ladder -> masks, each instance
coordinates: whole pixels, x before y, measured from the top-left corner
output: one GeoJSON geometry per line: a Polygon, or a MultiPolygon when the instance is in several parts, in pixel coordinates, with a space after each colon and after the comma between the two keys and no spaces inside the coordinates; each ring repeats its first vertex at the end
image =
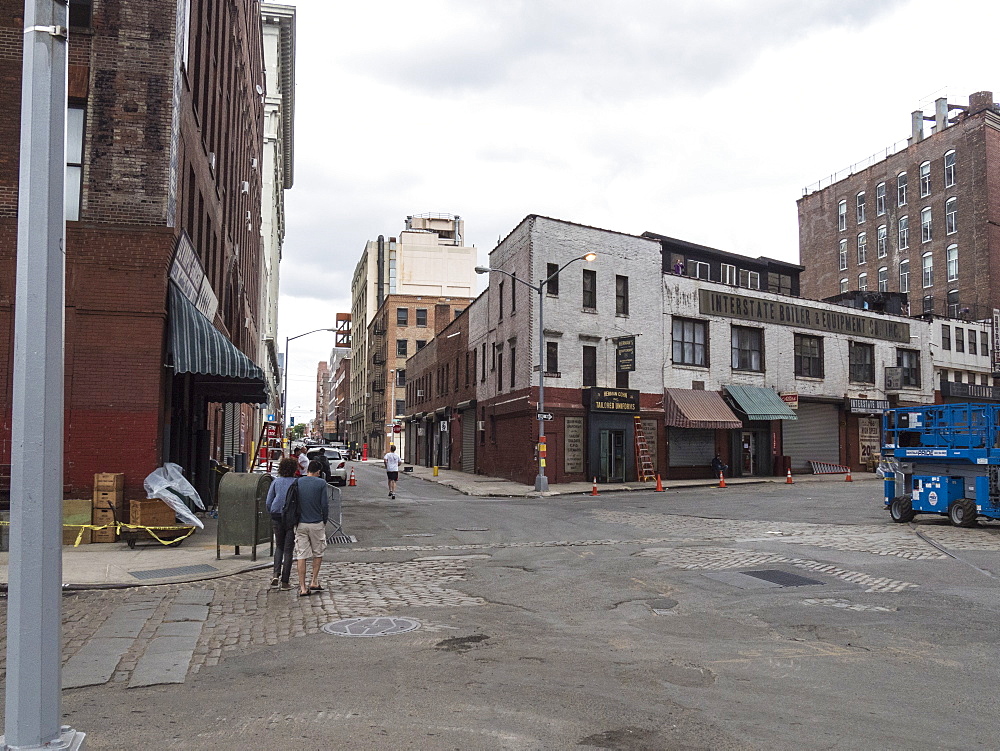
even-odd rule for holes
{"type": "Polygon", "coordinates": [[[637,475],[638,480],[642,482],[652,481],[656,478],[647,440],[645,435],[640,416],[636,415],[634,418],[634,430],[636,453],[637,475]]]}
{"type": "Polygon", "coordinates": [[[254,450],[250,471],[252,472],[259,466],[264,467],[266,464],[266,472],[270,475],[273,471],[272,463],[281,459],[283,455],[281,439],[281,424],[276,422],[264,422],[261,427],[260,434],[254,450]]]}

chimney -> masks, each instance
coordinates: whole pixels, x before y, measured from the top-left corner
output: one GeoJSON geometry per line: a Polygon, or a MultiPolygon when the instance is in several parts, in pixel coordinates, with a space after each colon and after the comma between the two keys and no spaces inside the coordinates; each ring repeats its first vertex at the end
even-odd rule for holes
{"type": "Polygon", "coordinates": [[[994,109],[993,93],[989,91],[980,91],[970,95],[969,102],[969,109],[968,113],[970,116],[982,111],[994,109]]]}
{"type": "Polygon", "coordinates": [[[924,115],[922,110],[916,110],[911,113],[911,122],[912,134],[909,140],[909,145],[922,141],[924,137],[923,129],[924,115]]]}
{"type": "Polygon", "coordinates": [[[948,119],[949,107],[947,98],[939,98],[935,100],[935,123],[933,132],[937,133],[942,131],[948,127],[948,119]]]}

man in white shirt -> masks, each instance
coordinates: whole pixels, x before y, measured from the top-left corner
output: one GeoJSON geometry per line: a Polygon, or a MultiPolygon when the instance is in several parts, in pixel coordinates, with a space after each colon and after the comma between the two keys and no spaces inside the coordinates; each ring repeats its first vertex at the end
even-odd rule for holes
{"type": "Polygon", "coordinates": [[[398,478],[398,473],[401,462],[401,457],[396,453],[396,448],[395,444],[390,444],[388,453],[384,455],[384,464],[386,468],[389,492],[389,498],[395,499],[395,491],[398,478]]]}
{"type": "Polygon", "coordinates": [[[294,453],[298,463],[300,476],[306,476],[308,472],[309,459],[305,448],[297,448],[294,453]]]}

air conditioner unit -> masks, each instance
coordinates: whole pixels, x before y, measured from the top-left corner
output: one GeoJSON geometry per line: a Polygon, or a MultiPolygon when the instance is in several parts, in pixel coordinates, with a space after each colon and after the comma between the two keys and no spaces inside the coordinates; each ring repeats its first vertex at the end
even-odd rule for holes
{"type": "Polygon", "coordinates": [[[481,421],[477,421],[477,430],[480,431],[485,431],[485,421],[479,420],[481,421]]]}
{"type": "Polygon", "coordinates": [[[210,168],[214,171],[216,167],[217,158],[215,152],[209,152],[209,162],[210,168]]]}
{"type": "Polygon", "coordinates": [[[245,194],[249,193],[250,185],[251,184],[247,181],[242,181],[241,186],[241,192],[245,194]]]}
{"type": "Polygon", "coordinates": [[[422,390],[417,390],[416,392],[416,396],[419,397],[423,397],[424,395],[424,391],[422,390]]]}

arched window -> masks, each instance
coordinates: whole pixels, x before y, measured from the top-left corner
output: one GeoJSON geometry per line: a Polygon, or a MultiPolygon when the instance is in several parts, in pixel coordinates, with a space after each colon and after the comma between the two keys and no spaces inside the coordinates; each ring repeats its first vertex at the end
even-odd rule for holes
{"type": "Polygon", "coordinates": [[[897,177],[897,206],[905,206],[907,203],[907,194],[908,176],[906,172],[902,172],[897,177]]]}
{"type": "Polygon", "coordinates": [[[845,293],[849,291],[849,280],[846,278],[842,278],[840,281],[840,292],[845,293]]]}
{"type": "Polygon", "coordinates": [[[863,223],[865,220],[865,194],[864,191],[858,193],[856,199],[856,206],[857,208],[856,213],[857,223],[863,223]]]}
{"type": "Polygon", "coordinates": [[[927,207],[921,210],[920,219],[921,217],[921,242],[925,243],[931,241],[932,237],[932,211],[930,207],[927,207]]]}
{"type": "Polygon", "coordinates": [[[843,271],[847,269],[848,262],[847,239],[840,240],[839,249],[839,270],[843,271]]]}
{"type": "Polygon", "coordinates": [[[944,184],[946,188],[954,186],[956,182],[956,175],[955,171],[956,159],[956,154],[954,150],[950,150],[944,154],[944,184]]]}
{"type": "Polygon", "coordinates": [[[883,292],[888,292],[888,268],[884,266],[878,269],[878,291],[883,292]]]}
{"type": "Polygon", "coordinates": [[[847,204],[846,200],[841,200],[838,204],[838,230],[842,231],[846,230],[847,204]]]}
{"type": "Polygon", "coordinates": [[[886,185],[883,181],[876,186],[876,213],[879,217],[886,213],[886,185]]]}
{"type": "Polygon", "coordinates": [[[899,291],[902,293],[909,293],[909,288],[910,266],[908,259],[900,262],[899,269],[899,291]]]}
{"type": "Polygon", "coordinates": [[[947,281],[954,281],[958,279],[958,244],[952,244],[947,247],[946,252],[947,281]]]}
{"type": "Polygon", "coordinates": [[[867,291],[867,273],[861,273],[858,277],[858,289],[861,291],[867,291]]]}
{"type": "Polygon", "coordinates": [[[857,260],[858,264],[865,264],[867,259],[867,244],[866,233],[863,232],[858,235],[857,242],[857,260]]]}
{"type": "Polygon", "coordinates": [[[923,253],[922,260],[922,288],[928,288],[933,286],[933,257],[931,252],[923,253]]]}
{"type": "Polygon", "coordinates": [[[953,234],[957,232],[957,197],[952,197],[947,200],[945,206],[946,234],[953,234]]]}
{"type": "Polygon", "coordinates": [[[878,258],[884,258],[887,254],[887,229],[886,225],[882,225],[877,228],[877,254],[878,258]]]}
{"type": "Polygon", "coordinates": [[[919,168],[920,190],[920,196],[923,197],[929,196],[931,192],[930,169],[930,162],[928,161],[921,164],[919,168]]]}
{"type": "Polygon", "coordinates": [[[899,218],[898,227],[898,247],[900,250],[908,248],[908,239],[909,235],[908,230],[908,215],[904,215],[899,218]]]}

